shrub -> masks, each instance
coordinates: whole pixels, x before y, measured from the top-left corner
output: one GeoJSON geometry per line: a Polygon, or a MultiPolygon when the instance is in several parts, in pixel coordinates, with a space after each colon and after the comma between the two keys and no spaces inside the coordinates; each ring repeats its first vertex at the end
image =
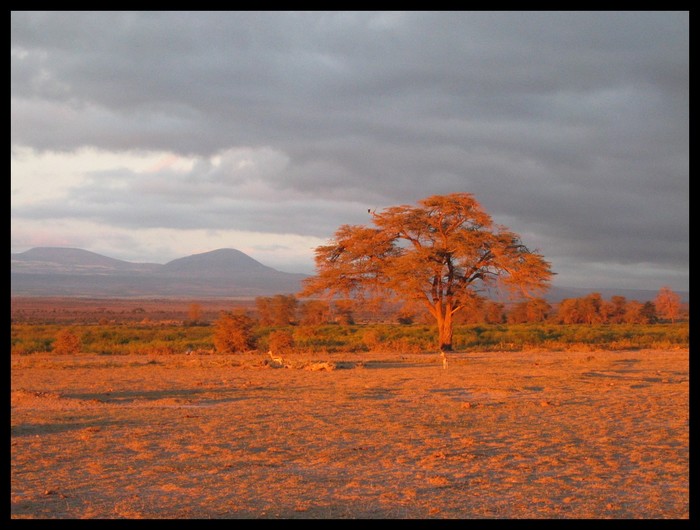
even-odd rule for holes
{"type": "Polygon", "coordinates": [[[362,342],[366,348],[370,351],[374,351],[378,349],[382,342],[382,337],[380,333],[375,329],[367,329],[362,335],[362,342]]]}
{"type": "Polygon", "coordinates": [[[58,354],[72,354],[79,353],[82,347],[81,340],[76,334],[69,330],[65,329],[58,332],[54,343],[53,344],[53,351],[58,354]]]}
{"type": "Polygon", "coordinates": [[[283,330],[278,330],[270,333],[268,337],[268,346],[271,351],[276,354],[288,353],[294,349],[294,338],[291,332],[283,330]]]}
{"type": "Polygon", "coordinates": [[[255,341],[253,333],[254,321],[251,317],[244,313],[240,312],[223,312],[219,319],[215,322],[214,343],[216,350],[221,353],[229,353],[247,351],[255,348],[255,341]]]}

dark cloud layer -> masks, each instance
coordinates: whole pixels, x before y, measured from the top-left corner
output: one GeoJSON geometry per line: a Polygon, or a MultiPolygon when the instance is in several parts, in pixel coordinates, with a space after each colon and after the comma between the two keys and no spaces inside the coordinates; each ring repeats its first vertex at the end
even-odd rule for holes
{"type": "Polygon", "coordinates": [[[43,151],[72,151],[88,146],[110,151],[163,150],[197,161],[189,171],[156,172],[146,181],[129,171],[93,175],[64,202],[12,206],[15,218],[83,217],[130,227],[235,228],[328,237],[340,223],[366,222],[366,208],[413,202],[430,194],[472,191],[491,214],[517,232],[529,235],[556,266],[577,263],[576,282],[605,286],[600,264],[629,264],[631,276],[648,281],[643,269],[661,268],[671,276],[657,280],[687,289],[689,252],[689,14],[685,12],[310,12],[306,13],[242,12],[13,12],[11,18],[11,144],[43,151]],[[594,263],[597,277],[585,278],[586,262],[594,263]],[[252,166],[239,159],[242,148],[250,150],[252,166]]]}

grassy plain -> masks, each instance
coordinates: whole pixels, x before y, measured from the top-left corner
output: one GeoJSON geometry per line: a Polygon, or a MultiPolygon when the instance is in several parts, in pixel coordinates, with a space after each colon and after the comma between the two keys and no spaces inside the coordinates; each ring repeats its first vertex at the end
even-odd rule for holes
{"type": "Polygon", "coordinates": [[[47,352],[11,356],[11,518],[292,518],[325,519],[368,518],[607,518],[681,519],[689,516],[689,349],[625,350],[468,352],[451,354],[446,371],[435,353],[349,352],[287,355],[287,368],[275,368],[263,354],[217,355],[98,355],[91,353],[58,356],[47,352]]]}

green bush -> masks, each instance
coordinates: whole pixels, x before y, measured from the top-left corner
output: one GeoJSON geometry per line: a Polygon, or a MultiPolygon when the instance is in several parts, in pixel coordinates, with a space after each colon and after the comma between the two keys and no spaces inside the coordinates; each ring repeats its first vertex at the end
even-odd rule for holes
{"type": "MultiPolygon", "coordinates": [[[[298,351],[313,352],[432,352],[436,351],[436,332],[433,326],[392,324],[257,327],[253,319],[227,316],[209,327],[136,323],[111,324],[78,324],[71,326],[70,333],[80,338],[80,351],[101,354],[163,354],[184,353],[190,350],[210,351],[216,346],[218,352],[244,351],[253,349],[259,344],[263,349],[291,347],[298,351]]],[[[456,351],[525,351],[530,350],[609,349],[613,350],[646,348],[653,349],[687,348],[689,344],[689,325],[688,321],[658,324],[617,324],[605,325],[567,324],[467,325],[455,326],[454,345],[456,351]]],[[[67,352],[57,339],[66,326],[55,324],[11,323],[11,352],[17,354],[30,354],[40,352],[67,352]]]]}

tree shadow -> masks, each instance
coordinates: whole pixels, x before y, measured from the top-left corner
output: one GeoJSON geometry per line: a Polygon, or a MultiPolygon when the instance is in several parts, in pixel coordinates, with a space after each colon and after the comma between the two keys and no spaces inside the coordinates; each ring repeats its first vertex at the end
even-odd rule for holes
{"type": "Polygon", "coordinates": [[[430,363],[407,362],[402,361],[374,360],[368,360],[363,363],[363,367],[367,369],[395,368],[426,368],[424,367],[430,363]]]}
{"type": "Polygon", "coordinates": [[[156,390],[149,391],[145,390],[132,391],[128,390],[96,393],[70,393],[62,394],[61,398],[66,398],[110,404],[119,404],[165,400],[169,399],[178,400],[183,400],[183,406],[196,399],[200,405],[207,404],[211,405],[219,403],[238,401],[246,398],[240,394],[240,389],[218,389],[214,390],[208,389],[188,389],[156,390]],[[211,396],[206,397],[207,393],[211,396]]]}

